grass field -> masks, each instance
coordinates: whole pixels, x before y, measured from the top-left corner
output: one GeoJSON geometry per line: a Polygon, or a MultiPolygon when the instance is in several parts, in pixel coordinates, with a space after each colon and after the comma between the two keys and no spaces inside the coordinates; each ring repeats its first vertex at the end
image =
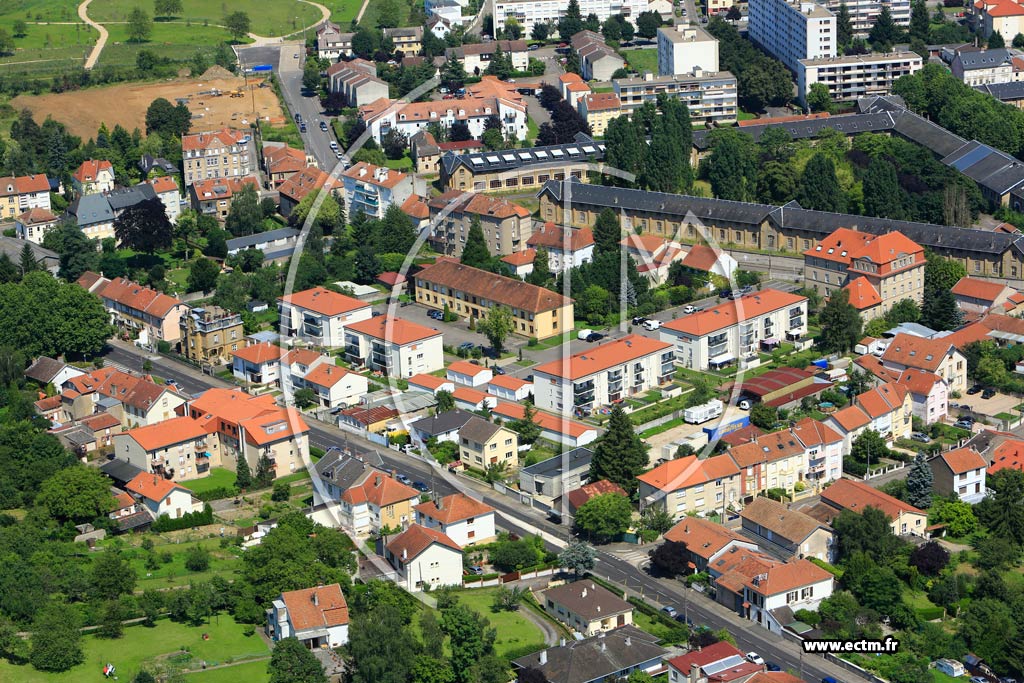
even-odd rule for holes
{"type": "Polygon", "coordinates": [[[485,616],[493,628],[497,629],[496,652],[501,654],[530,645],[534,646],[538,649],[544,647],[544,638],[539,628],[520,613],[528,608],[522,605],[517,613],[504,611],[496,613],[491,611],[491,605],[498,588],[460,590],[457,594],[461,603],[485,616]]]}
{"type": "MultiPolygon", "coordinates": [[[[360,23],[369,27],[376,27],[378,19],[378,11],[380,3],[372,0],[368,5],[365,13],[360,23]]],[[[411,6],[410,0],[399,0],[397,6],[399,11],[396,16],[397,26],[406,26],[411,6]]],[[[355,10],[358,12],[358,5],[355,10]]]]}
{"type": "Polygon", "coordinates": [[[640,50],[628,50],[620,53],[627,61],[627,67],[639,73],[647,71],[658,74],[658,58],[656,49],[642,49],[640,50]]]}
{"type": "MultiPolygon", "coordinates": [[[[270,650],[258,635],[248,636],[243,635],[244,626],[237,624],[229,615],[220,615],[213,618],[210,623],[195,627],[165,620],[159,621],[155,627],[134,626],[126,629],[121,639],[107,640],[92,636],[83,637],[82,644],[84,662],[68,671],[58,674],[44,673],[27,666],[14,666],[0,659],[0,680],[21,683],[76,683],[102,680],[101,668],[107,663],[115,664],[120,680],[129,681],[148,660],[176,652],[183,647],[189,648],[194,663],[204,660],[210,665],[229,661],[266,657],[270,650]],[[203,641],[203,633],[210,637],[203,641]]],[[[188,680],[207,681],[232,680],[225,678],[197,678],[188,680]]],[[[233,680],[251,680],[239,676],[233,680]]]]}
{"type": "Polygon", "coordinates": [[[257,661],[242,664],[229,666],[221,668],[188,674],[185,680],[189,683],[237,683],[242,680],[248,683],[262,683],[270,679],[267,670],[267,661],[257,661]]]}
{"type": "Polygon", "coordinates": [[[209,475],[203,478],[184,482],[184,484],[196,494],[203,493],[210,490],[223,487],[230,487],[234,485],[235,477],[235,473],[229,470],[222,468],[211,468],[209,475]]]}
{"type": "MultiPolygon", "coordinates": [[[[181,15],[173,18],[174,23],[154,22],[154,30],[161,26],[170,28],[182,37],[191,37],[193,29],[200,28],[205,24],[214,25],[222,24],[225,15],[235,11],[245,11],[250,17],[252,33],[265,36],[278,36],[300,30],[319,21],[320,11],[307,3],[288,2],[270,3],[254,0],[234,0],[230,2],[208,2],[204,0],[183,0],[183,10],[181,15]]],[[[89,7],[89,17],[100,23],[126,21],[133,7],[142,6],[151,16],[153,11],[152,3],[141,4],[136,0],[93,0],[89,7]]],[[[183,44],[195,43],[191,40],[181,40],[183,44]]],[[[107,26],[111,31],[117,26],[107,26]]]]}
{"type": "Polygon", "coordinates": [[[241,566],[240,549],[232,545],[220,549],[220,538],[202,540],[189,543],[159,543],[159,539],[153,539],[158,543],[153,550],[157,555],[169,552],[173,559],[165,565],[162,561],[156,569],[146,569],[146,562],[149,552],[138,547],[125,552],[131,556],[129,562],[139,578],[135,590],[160,589],[181,586],[187,586],[191,583],[208,581],[218,574],[228,580],[232,580],[237,569],[241,566]],[[211,562],[208,570],[201,572],[190,571],[185,566],[186,553],[192,547],[197,545],[206,548],[211,553],[211,562]]]}
{"type": "Polygon", "coordinates": [[[331,20],[340,25],[344,26],[352,21],[356,16],[362,4],[362,0],[319,0],[320,3],[331,10],[331,20]]]}
{"type": "Polygon", "coordinates": [[[110,36],[106,45],[100,56],[99,65],[134,65],[138,53],[143,50],[151,51],[160,57],[180,59],[189,57],[201,48],[212,48],[220,43],[231,40],[226,29],[213,26],[194,25],[187,28],[183,25],[155,23],[150,41],[143,43],[128,43],[128,26],[124,24],[111,24],[107,26],[110,36]]]}

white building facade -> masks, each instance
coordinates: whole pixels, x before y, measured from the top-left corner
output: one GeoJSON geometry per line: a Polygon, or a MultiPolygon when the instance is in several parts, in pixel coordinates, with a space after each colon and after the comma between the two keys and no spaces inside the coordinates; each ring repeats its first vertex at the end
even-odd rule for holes
{"type": "Polygon", "coordinates": [[[919,54],[908,52],[878,53],[802,60],[798,61],[797,76],[799,99],[805,102],[807,92],[814,83],[822,83],[826,85],[833,100],[848,101],[867,96],[882,96],[891,94],[893,83],[902,76],[914,74],[922,68],[924,62],[919,54]]]}
{"type": "MultiPolygon", "coordinates": [[[[513,18],[522,26],[524,35],[529,35],[536,23],[556,23],[564,15],[567,3],[562,0],[496,0],[493,4],[493,17],[495,30],[504,30],[508,19],[513,18]]],[[[648,0],[579,0],[580,13],[583,18],[593,13],[602,21],[613,15],[622,14],[633,24],[640,12],[647,11],[648,0]]]]}
{"type": "Polygon", "coordinates": [[[659,75],[668,76],[693,73],[695,69],[711,72],[719,72],[719,41],[703,29],[683,24],[658,29],[657,38],[658,65],[659,75]]]}
{"type": "Polygon", "coordinates": [[[784,63],[794,73],[798,71],[799,60],[835,57],[837,51],[836,15],[824,7],[808,0],[789,2],[785,0],[758,0],[748,4],[748,37],[784,63]]]}

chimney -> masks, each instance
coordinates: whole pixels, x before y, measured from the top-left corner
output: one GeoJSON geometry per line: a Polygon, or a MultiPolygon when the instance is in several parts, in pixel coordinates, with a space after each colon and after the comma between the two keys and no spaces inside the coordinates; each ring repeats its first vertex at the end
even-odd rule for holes
{"type": "Polygon", "coordinates": [[[402,560],[405,561],[406,561],[408,556],[407,553],[407,549],[403,548],[402,553],[402,560]]]}
{"type": "Polygon", "coordinates": [[[627,647],[631,647],[631,637],[627,635],[625,639],[625,646],[627,647]]]}
{"type": "Polygon", "coordinates": [[[587,597],[588,592],[586,588],[584,588],[581,595],[581,598],[584,599],[587,597]]]}
{"type": "Polygon", "coordinates": [[[319,605],[318,594],[316,590],[314,590],[311,597],[311,600],[314,605],[317,606],[319,605]]]}
{"type": "Polygon", "coordinates": [[[599,605],[597,605],[596,608],[597,613],[601,613],[601,606],[599,605]]]}
{"type": "Polygon", "coordinates": [[[700,670],[697,664],[693,663],[690,670],[688,679],[689,683],[699,683],[700,679],[700,670]]]}
{"type": "MultiPolygon", "coordinates": [[[[539,652],[539,664],[544,667],[547,663],[547,653],[546,649],[539,652]]],[[[563,643],[564,645],[564,638],[563,643]]]]}

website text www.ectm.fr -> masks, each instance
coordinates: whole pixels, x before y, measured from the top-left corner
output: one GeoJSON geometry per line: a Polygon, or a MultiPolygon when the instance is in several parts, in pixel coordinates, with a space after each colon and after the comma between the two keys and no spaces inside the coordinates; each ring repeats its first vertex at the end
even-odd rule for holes
{"type": "Polygon", "coordinates": [[[854,640],[806,640],[802,643],[805,653],[816,654],[830,653],[834,654],[853,653],[896,653],[899,648],[899,640],[889,636],[881,640],[866,639],[854,640]]]}

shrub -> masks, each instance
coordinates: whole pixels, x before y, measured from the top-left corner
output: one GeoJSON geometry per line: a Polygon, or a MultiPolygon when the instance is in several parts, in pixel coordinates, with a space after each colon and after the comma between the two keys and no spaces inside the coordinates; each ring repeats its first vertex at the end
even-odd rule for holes
{"type": "Polygon", "coordinates": [[[151,527],[153,531],[162,532],[172,531],[211,524],[213,523],[213,510],[207,503],[202,512],[186,513],[181,517],[176,519],[172,519],[166,515],[160,515],[151,527]]]}
{"type": "Polygon", "coordinates": [[[193,495],[204,502],[234,497],[238,494],[238,490],[234,487],[218,487],[193,495]]]}

